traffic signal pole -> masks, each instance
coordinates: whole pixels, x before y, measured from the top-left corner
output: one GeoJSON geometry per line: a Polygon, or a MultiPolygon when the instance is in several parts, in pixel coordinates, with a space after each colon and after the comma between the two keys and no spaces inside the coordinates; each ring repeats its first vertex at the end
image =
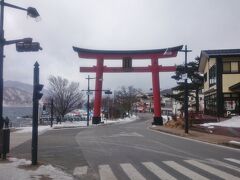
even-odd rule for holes
{"type": "Polygon", "coordinates": [[[41,98],[43,94],[39,92],[42,90],[43,86],[44,85],[39,84],[39,65],[37,61],[34,65],[34,80],[33,85],[34,83],[33,94],[33,114],[32,131],[32,165],[36,165],[37,163],[38,145],[38,113],[39,101],[41,98]]]}
{"type": "MultiPolygon", "coordinates": [[[[0,129],[4,128],[3,127],[3,120],[2,116],[3,108],[3,68],[4,52],[4,40],[5,42],[4,35],[4,28],[3,30],[4,24],[4,7],[3,4],[0,8],[1,8],[0,21],[0,129]]],[[[2,0],[1,3],[4,3],[4,0],[2,0]]]]}

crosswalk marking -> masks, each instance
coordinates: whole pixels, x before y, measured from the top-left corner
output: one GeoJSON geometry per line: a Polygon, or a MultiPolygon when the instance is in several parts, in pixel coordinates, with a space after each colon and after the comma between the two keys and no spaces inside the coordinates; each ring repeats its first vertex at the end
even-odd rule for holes
{"type": "Polygon", "coordinates": [[[174,169],[180,173],[190,178],[190,179],[201,180],[207,180],[209,179],[205,177],[200,175],[193,171],[188,169],[181,165],[173,161],[166,161],[162,162],[164,163],[170,167],[174,169]]]}
{"type": "Polygon", "coordinates": [[[240,164],[240,160],[229,158],[224,158],[224,159],[229,161],[232,162],[239,164],[240,164]]]}
{"type": "Polygon", "coordinates": [[[208,172],[209,173],[217,176],[224,179],[229,180],[229,179],[234,180],[240,180],[240,178],[237,177],[230,174],[224,172],[213,167],[199,162],[195,160],[186,160],[184,161],[194,166],[196,166],[196,167],[208,172]]]}
{"type": "MultiPolygon", "coordinates": [[[[183,166],[180,162],[170,161],[161,161],[170,168],[179,173],[191,179],[198,180],[208,180],[207,176],[193,170],[189,169],[189,166],[193,166],[206,172],[213,175],[223,179],[240,180],[240,175],[239,177],[240,169],[237,164],[240,164],[240,160],[231,158],[224,158],[225,161],[218,160],[209,158],[205,161],[195,160],[196,159],[182,160],[186,163],[183,166]],[[222,170],[218,169],[217,166],[220,167],[235,171],[236,174],[231,174],[222,170]],[[215,163],[216,167],[212,167],[215,163]],[[232,163],[237,163],[235,164],[232,163]]],[[[169,169],[165,170],[161,168],[162,167],[150,161],[148,162],[140,162],[145,168],[149,171],[153,174],[160,179],[165,180],[177,180],[178,177],[174,177],[169,169]]],[[[142,173],[137,169],[130,163],[123,163],[119,165],[130,180],[146,180],[142,173]]],[[[97,166],[97,170],[99,174],[99,180],[117,180],[117,174],[114,174],[114,171],[112,171],[112,167],[108,164],[102,164],[97,166]]],[[[81,166],[75,168],[72,175],[84,178],[92,174],[88,166],[81,166]]]]}
{"type": "Polygon", "coordinates": [[[127,163],[122,163],[124,164],[120,164],[120,165],[123,170],[128,176],[131,180],[145,180],[147,179],[143,177],[131,164],[127,163]]]}
{"type": "Polygon", "coordinates": [[[117,180],[117,179],[113,173],[109,165],[99,165],[99,169],[100,179],[103,180],[117,180]]]}
{"type": "Polygon", "coordinates": [[[240,172],[240,168],[230,164],[220,161],[213,159],[209,159],[210,161],[215,163],[216,164],[226,167],[230,169],[232,169],[236,171],[240,172]]]}
{"type": "Polygon", "coordinates": [[[178,180],[172,176],[165,171],[161,168],[159,167],[155,164],[151,162],[143,162],[142,164],[149,170],[159,178],[163,180],[178,180]]]}
{"type": "Polygon", "coordinates": [[[88,166],[83,166],[79,167],[76,167],[73,172],[73,175],[78,176],[82,176],[87,174],[88,166]]]}

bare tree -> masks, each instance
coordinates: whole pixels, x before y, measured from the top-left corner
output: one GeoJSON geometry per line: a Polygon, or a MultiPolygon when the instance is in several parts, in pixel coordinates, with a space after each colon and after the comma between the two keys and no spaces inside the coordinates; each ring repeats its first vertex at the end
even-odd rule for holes
{"type": "Polygon", "coordinates": [[[49,83],[48,94],[46,99],[49,103],[52,98],[53,100],[55,113],[63,118],[65,114],[66,114],[77,108],[81,108],[81,107],[83,103],[83,95],[79,88],[79,83],[73,82],[69,82],[68,80],[61,77],[50,76],[48,80],[49,80],[49,83]]]}
{"type": "Polygon", "coordinates": [[[119,108],[122,113],[128,112],[128,114],[129,114],[132,108],[134,103],[137,102],[137,96],[138,90],[136,89],[132,86],[127,87],[127,88],[123,86],[120,90],[115,92],[115,104],[116,102],[119,108]]]}

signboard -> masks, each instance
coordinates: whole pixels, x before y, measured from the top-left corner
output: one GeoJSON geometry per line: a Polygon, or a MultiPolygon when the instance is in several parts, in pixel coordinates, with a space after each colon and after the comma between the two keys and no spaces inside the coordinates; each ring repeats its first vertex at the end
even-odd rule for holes
{"type": "Polygon", "coordinates": [[[88,95],[92,95],[94,93],[91,91],[87,91],[86,94],[88,95]]]}
{"type": "Polygon", "coordinates": [[[182,79],[184,80],[188,79],[187,73],[183,74],[182,75],[182,79]]]}
{"type": "Polygon", "coordinates": [[[104,92],[106,93],[104,94],[112,94],[112,91],[108,90],[104,92]]]}

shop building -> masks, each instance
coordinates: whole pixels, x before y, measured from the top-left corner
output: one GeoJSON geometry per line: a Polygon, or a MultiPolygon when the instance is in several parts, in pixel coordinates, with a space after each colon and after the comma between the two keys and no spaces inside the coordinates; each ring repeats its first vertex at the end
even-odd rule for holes
{"type": "Polygon", "coordinates": [[[240,112],[240,49],[225,49],[223,50],[205,50],[201,51],[200,60],[199,71],[204,74],[204,87],[203,91],[204,95],[204,114],[212,115],[217,116],[224,117],[231,115],[238,115],[240,112]]]}

